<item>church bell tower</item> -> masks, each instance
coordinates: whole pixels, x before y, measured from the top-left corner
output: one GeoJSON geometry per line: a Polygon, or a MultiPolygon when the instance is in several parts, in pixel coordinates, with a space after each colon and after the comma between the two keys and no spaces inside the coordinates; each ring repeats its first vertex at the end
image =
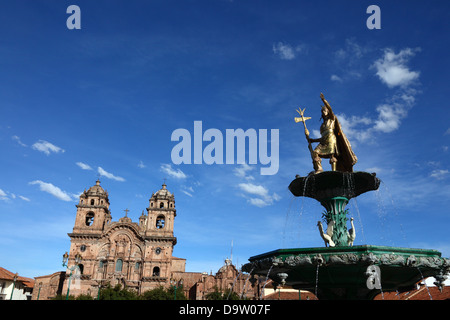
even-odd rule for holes
{"type": "Polygon", "coordinates": [[[95,185],[91,187],[88,191],[85,190],[80,196],[79,203],[76,205],[77,209],[75,224],[73,229],[73,233],[94,234],[101,234],[107,224],[111,222],[111,216],[109,208],[110,205],[108,197],[108,192],[103,189],[100,185],[100,181],[98,179],[95,185]]]}
{"type": "Polygon", "coordinates": [[[174,196],[167,188],[166,184],[164,183],[161,189],[155,193],[154,192],[149,200],[149,207],[146,209],[148,214],[147,221],[145,236],[166,237],[173,237],[174,224],[174,220],[176,216],[175,201],[174,196]]]}

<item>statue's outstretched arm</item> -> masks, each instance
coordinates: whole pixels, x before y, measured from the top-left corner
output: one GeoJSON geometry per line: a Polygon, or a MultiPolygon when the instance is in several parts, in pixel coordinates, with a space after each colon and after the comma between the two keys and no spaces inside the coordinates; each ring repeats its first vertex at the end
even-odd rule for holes
{"type": "Polygon", "coordinates": [[[322,100],[325,105],[329,110],[329,111],[333,118],[335,117],[334,113],[330,105],[326,99],[324,97],[323,93],[321,93],[320,96],[322,100]]]}

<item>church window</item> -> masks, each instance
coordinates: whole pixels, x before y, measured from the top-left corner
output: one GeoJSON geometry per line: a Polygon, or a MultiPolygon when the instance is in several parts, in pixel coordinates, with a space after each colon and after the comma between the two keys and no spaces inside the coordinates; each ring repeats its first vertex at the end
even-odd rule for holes
{"type": "Polygon", "coordinates": [[[164,228],[165,223],[165,219],[164,216],[160,215],[162,216],[158,216],[156,222],[156,227],[157,229],[161,229],[164,228]]]}
{"type": "Polygon", "coordinates": [[[155,250],[155,252],[158,256],[161,252],[161,248],[157,247],[155,250]]]}
{"type": "Polygon", "coordinates": [[[81,200],[81,204],[83,204],[84,200],[81,200]]]}
{"type": "Polygon", "coordinates": [[[162,201],[160,204],[160,208],[164,208],[164,203],[162,201]]]}
{"type": "Polygon", "coordinates": [[[94,218],[95,214],[92,212],[88,212],[86,215],[86,222],[85,220],[86,226],[91,226],[93,223],[94,222],[94,218]]]}
{"type": "Polygon", "coordinates": [[[122,259],[118,259],[116,262],[115,270],[116,272],[120,272],[122,271],[123,261],[122,259]]]}
{"type": "Polygon", "coordinates": [[[83,264],[79,264],[78,267],[80,271],[80,274],[83,274],[84,269],[84,265],[83,264]]]}
{"type": "Polygon", "coordinates": [[[136,262],[135,266],[135,270],[139,270],[140,268],[141,263],[140,262],[136,262]]]}
{"type": "Polygon", "coordinates": [[[172,204],[171,202],[170,207],[173,208],[173,203],[172,204]]]}
{"type": "Polygon", "coordinates": [[[153,207],[153,202],[151,202],[150,206],[153,207]]]}
{"type": "Polygon", "coordinates": [[[86,245],[81,245],[80,248],[81,252],[84,252],[86,249],[86,245]]]}
{"type": "Polygon", "coordinates": [[[101,200],[101,205],[103,205],[103,200],[101,200]]]}
{"type": "Polygon", "coordinates": [[[154,266],[152,275],[155,276],[160,276],[160,269],[159,267],[155,267],[154,266]]]}
{"type": "Polygon", "coordinates": [[[95,201],[94,203],[94,199],[91,200],[91,205],[94,205],[95,201]]]}

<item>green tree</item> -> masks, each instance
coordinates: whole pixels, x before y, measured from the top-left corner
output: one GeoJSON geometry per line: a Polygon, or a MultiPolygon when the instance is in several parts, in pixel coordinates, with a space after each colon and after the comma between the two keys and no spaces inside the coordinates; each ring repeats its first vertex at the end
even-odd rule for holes
{"type": "Polygon", "coordinates": [[[93,300],[93,297],[89,294],[81,294],[77,296],[75,300],[93,300]]]}
{"type": "Polygon", "coordinates": [[[214,291],[209,293],[205,295],[205,298],[208,300],[223,300],[223,296],[221,292],[219,290],[217,286],[214,286],[214,291]]]}
{"type": "Polygon", "coordinates": [[[160,287],[144,292],[140,297],[144,300],[176,300],[185,300],[187,299],[185,295],[184,296],[183,286],[177,287],[176,294],[175,296],[175,288],[171,287],[167,289],[166,289],[162,286],[158,286],[160,287]]]}
{"type": "MultiPolygon", "coordinates": [[[[52,300],[66,300],[66,294],[59,294],[54,297],[50,299],[52,300]]],[[[71,295],[69,295],[68,300],[75,300],[75,296],[71,295]]]]}
{"type": "Polygon", "coordinates": [[[240,300],[240,298],[238,294],[230,289],[227,289],[223,292],[219,291],[218,287],[216,285],[214,288],[214,291],[205,295],[205,298],[208,300],[240,300]]]}
{"type": "Polygon", "coordinates": [[[240,298],[238,294],[230,289],[226,289],[223,294],[223,300],[240,300],[240,298]]]}
{"type": "Polygon", "coordinates": [[[142,299],[145,300],[168,300],[170,299],[166,290],[161,286],[158,286],[160,287],[151,290],[145,291],[141,296],[142,299]]]}
{"type": "Polygon", "coordinates": [[[100,300],[138,300],[139,298],[138,294],[133,290],[128,289],[126,288],[122,288],[121,284],[117,284],[114,288],[109,284],[108,285],[100,290],[99,299],[100,300]]]}
{"type": "Polygon", "coordinates": [[[206,300],[240,300],[240,298],[238,294],[230,289],[227,289],[223,292],[219,291],[219,287],[218,289],[217,286],[214,286],[214,291],[209,293],[206,295],[205,296],[206,300]]]}

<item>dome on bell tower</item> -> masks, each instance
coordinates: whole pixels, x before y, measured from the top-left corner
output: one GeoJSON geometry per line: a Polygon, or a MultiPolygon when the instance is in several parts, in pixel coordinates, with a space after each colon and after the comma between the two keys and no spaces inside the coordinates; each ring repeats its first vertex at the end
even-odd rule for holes
{"type": "Polygon", "coordinates": [[[158,198],[164,198],[173,197],[173,195],[167,188],[166,184],[165,183],[161,186],[163,187],[155,193],[153,194],[158,198]]]}
{"type": "Polygon", "coordinates": [[[108,194],[107,191],[104,190],[100,185],[100,181],[98,178],[94,186],[90,187],[86,193],[86,195],[91,196],[106,196],[107,198],[108,194]]]}

